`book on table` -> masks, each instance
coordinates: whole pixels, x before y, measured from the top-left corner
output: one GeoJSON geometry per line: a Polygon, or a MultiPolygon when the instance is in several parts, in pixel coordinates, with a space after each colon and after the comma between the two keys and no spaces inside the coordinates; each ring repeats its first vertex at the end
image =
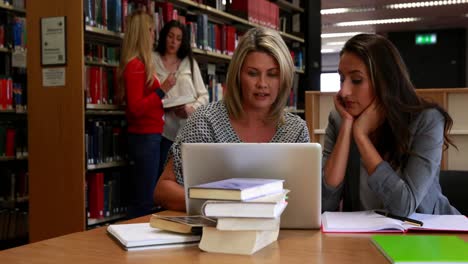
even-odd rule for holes
{"type": "Polygon", "coordinates": [[[139,223],[135,224],[116,224],[108,226],[107,231],[119,244],[123,248],[128,251],[135,250],[151,249],[173,247],[179,247],[195,245],[200,241],[200,236],[191,234],[180,234],[151,227],[149,223],[139,223]]]}
{"type": "MultiPolygon", "coordinates": [[[[223,218],[275,218],[279,218],[279,217],[287,206],[286,195],[290,191],[286,189],[279,193],[275,193],[244,201],[214,200],[206,200],[201,209],[203,215],[208,217],[223,218]]],[[[259,220],[251,221],[252,223],[261,221],[259,220]]],[[[248,220],[243,220],[245,224],[248,220]]]]}
{"type": "Polygon", "coordinates": [[[400,232],[404,233],[410,231],[439,231],[448,232],[452,231],[461,232],[468,232],[468,219],[463,215],[435,215],[414,213],[407,217],[413,219],[423,222],[423,226],[415,226],[396,219],[391,218],[378,214],[373,211],[357,211],[353,212],[324,212],[322,215],[322,232],[352,232],[357,233],[396,232],[400,232]]]}
{"type": "Polygon", "coordinates": [[[204,251],[218,253],[239,254],[250,255],[267,246],[278,239],[279,229],[264,231],[226,231],[218,230],[213,227],[203,227],[203,235],[199,245],[199,248],[204,251]]]}
{"type": "Polygon", "coordinates": [[[236,217],[224,217],[219,219],[218,217],[216,227],[218,230],[233,231],[263,230],[274,230],[279,229],[280,221],[280,217],[272,218],[268,218],[236,217]]]}
{"type": "Polygon", "coordinates": [[[286,207],[287,203],[286,201],[274,202],[243,202],[227,201],[211,200],[207,200],[203,205],[201,210],[203,215],[209,217],[221,218],[222,217],[244,217],[267,218],[275,218],[279,217],[286,207]]]}
{"type": "Polygon", "coordinates": [[[232,178],[193,186],[188,188],[188,197],[194,199],[205,199],[228,200],[242,201],[276,193],[281,193],[283,189],[283,180],[273,179],[240,178],[232,178]]]}
{"type": "Polygon", "coordinates": [[[159,215],[153,214],[150,219],[150,226],[154,228],[158,228],[164,230],[180,233],[197,234],[202,234],[202,226],[216,226],[216,220],[212,219],[202,216],[173,216],[159,215]]]}
{"type": "Polygon", "coordinates": [[[374,235],[371,239],[372,242],[389,261],[396,264],[411,263],[468,263],[468,243],[456,236],[438,235],[374,235]]]}

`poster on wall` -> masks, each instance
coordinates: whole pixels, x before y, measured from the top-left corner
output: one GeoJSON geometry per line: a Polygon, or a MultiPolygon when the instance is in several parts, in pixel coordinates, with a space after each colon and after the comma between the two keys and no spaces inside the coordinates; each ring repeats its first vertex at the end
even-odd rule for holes
{"type": "Polygon", "coordinates": [[[67,63],[66,44],[66,17],[49,17],[47,18],[41,18],[41,62],[43,66],[60,65],[64,65],[67,63]]]}

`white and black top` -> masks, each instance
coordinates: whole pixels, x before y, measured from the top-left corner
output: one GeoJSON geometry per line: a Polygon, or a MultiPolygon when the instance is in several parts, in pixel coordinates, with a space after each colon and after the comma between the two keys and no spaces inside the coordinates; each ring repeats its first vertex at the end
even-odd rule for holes
{"type": "MultiPolygon", "coordinates": [[[[227,110],[223,101],[219,101],[200,107],[190,116],[185,125],[179,132],[174,143],[171,148],[170,156],[172,156],[174,164],[174,169],[178,183],[183,185],[181,150],[181,143],[240,143],[242,142],[232,127],[227,110]]],[[[284,124],[278,127],[276,133],[270,142],[283,143],[305,143],[310,141],[308,129],[305,121],[298,116],[284,111],[284,124]]]]}

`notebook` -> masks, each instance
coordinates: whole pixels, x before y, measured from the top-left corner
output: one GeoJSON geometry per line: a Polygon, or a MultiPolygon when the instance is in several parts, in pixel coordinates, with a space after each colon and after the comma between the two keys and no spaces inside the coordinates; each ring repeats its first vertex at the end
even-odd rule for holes
{"type": "Polygon", "coordinates": [[[321,146],[317,143],[183,143],[182,148],[183,173],[187,212],[191,215],[198,215],[205,200],[187,198],[188,187],[210,182],[231,178],[253,178],[284,179],[284,188],[290,190],[288,197],[288,205],[281,216],[281,228],[309,229],[320,228],[321,214],[321,146]]]}
{"type": "Polygon", "coordinates": [[[405,223],[403,221],[383,216],[372,211],[356,211],[354,212],[324,212],[322,218],[322,232],[363,233],[396,232],[418,231],[439,231],[448,232],[452,231],[461,232],[468,232],[468,219],[463,215],[435,215],[414,213],[408,217],[423,222],[423,226],[419,227],[405,223]]]}
{"type": "Polygon", "coordinates": [[[371,239],[372,242],[391,263],[410,263],[414,264],[419,263],[468,263],[468,243],[455,236],[418,235],[374,235],[371,239]]]}

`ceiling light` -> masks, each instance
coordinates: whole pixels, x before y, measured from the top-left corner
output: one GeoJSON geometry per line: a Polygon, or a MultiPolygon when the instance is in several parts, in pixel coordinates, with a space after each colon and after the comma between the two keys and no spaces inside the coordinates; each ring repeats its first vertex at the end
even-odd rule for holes
{"type": "Polygon", "coordinates": [[[468,0],[445,0],[443,1],[426,1],[422,2],[402,3],[386,5],[385,4],[384,8],[389,9],[399,9],[416,8],[434,6],[443,6],[448,5],[463,4],[467,4],[468,0]]]}
{"type": "Polygon", "coordinates": [[[338,49],[321,49],[321,53],[333,53],[341,51],[338,49]]]}
{"type": "Polygon", "coordinates": [[[344,26],[342,27],[349,26],[355,26],[370,25],[385,24],[402,23],[406,23],[413,22],[421,20],[421,18],[417,18],[413,17],[415,18],[402,18],[388,19],[372,20],[354,21],[344,22],[340,22],[333,25],[336,26],[344,26]]]}
{"type": "Polygon", "coordinates": [[[345,43],[345,41],[337,41],[333,42],[327,42],[323,43],[324,45],[331,46],[343,46],[345,43]]]}
{"type": "Polygon", "coordinates": [[[351,37],[355,35],[365,33],[363,32],[345,32],[341,33],[325,33],[321,34],[321,38],[329,38],[346,37],[351,37]]]}
{"type": "Polygon", "coordinates": [[[323,9],[321,10],[321,14],[324,15],[330,15],[347,13],[366,12],[376,11],[375,10],[375,8],[371,7],[363,7],[361,8],[341,8],[323,9]]]}

